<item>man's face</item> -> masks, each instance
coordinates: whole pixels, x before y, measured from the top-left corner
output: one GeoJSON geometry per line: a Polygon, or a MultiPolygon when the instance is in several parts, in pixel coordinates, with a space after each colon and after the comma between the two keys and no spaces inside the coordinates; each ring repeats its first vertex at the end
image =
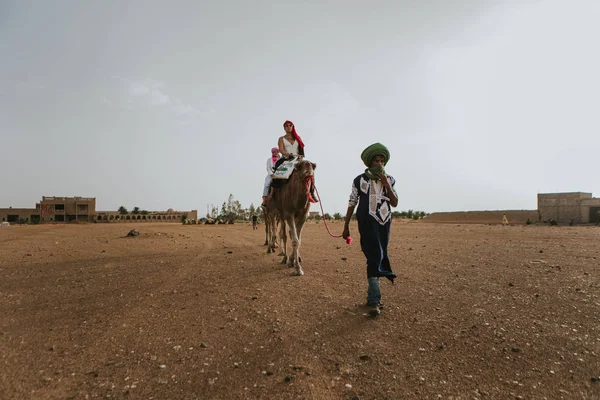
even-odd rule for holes
{"type": "Polygon", "coordinates": [[[371,166],[372,167],[380,165],[385,165],[385,157],[381,155],[377,155],[373,160],[371,166]]]}

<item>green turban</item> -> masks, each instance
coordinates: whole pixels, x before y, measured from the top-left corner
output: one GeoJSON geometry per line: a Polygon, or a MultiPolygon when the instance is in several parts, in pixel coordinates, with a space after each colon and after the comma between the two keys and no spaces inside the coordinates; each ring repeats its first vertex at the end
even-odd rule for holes
{"type": "Polygon", "coordinates": [[[376,155],[380,155],[385,157],[385,163],[389,162],[390,156],[389,149],[388,151],[387,147],[380,143],[374,143],[363,150],[361,154],[361,158],[367,167],[371,167],[371,164],[376,155]]]}
{"type": "Polygon", "coordinates": [[[365,172],[370,179],[378,179],[377,173],[381,173],[385,174],[385,170],[380,167],[375,169],[371,168],[371,164],[376,156],[383,156],[385,159],[385,164],[389,163],[390,155],[389,151],[387,147],[380,143],[374,143],[366,148],[361,154],[361,158],[364,163],[367,167],[367,169],[365,172]]]}

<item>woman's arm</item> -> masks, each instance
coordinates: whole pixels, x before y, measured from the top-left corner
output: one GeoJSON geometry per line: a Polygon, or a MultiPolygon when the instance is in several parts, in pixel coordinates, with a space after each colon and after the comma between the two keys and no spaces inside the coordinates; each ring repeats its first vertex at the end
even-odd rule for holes
{"type": "Polygon", "coordinates": [[[283,136],[281,137],[280,137],[278,142],[279,152],[286,158],[290,157],[289,156],[289,154],[285,149],[285,148],[283,140],[283,136]]]}

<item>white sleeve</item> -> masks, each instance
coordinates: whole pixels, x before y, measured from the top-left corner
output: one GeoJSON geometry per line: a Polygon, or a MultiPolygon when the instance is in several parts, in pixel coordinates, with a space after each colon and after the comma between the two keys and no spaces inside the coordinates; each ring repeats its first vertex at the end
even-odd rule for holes
{"type": "Polygon", "coordinates": [[[390,179],[390,185],[395,196],[398,198],[398,194],[395,188],[395,185],[396,181],[392,176],[388,176],[390,179]]]}
{"type": "Polygon", "coordinates": [[[274,162],[273,164],[272,158],[269,158],[267,161],[266,170],[268,175],[271,175],[273,172],[274,162]]]}
{"type": "Polygon", "coordinates": [[[353,182],[350,196],[349,197],[348,207],[355,207],[358,203],[359,202],[358,191],[356,187],[353,182]]]}

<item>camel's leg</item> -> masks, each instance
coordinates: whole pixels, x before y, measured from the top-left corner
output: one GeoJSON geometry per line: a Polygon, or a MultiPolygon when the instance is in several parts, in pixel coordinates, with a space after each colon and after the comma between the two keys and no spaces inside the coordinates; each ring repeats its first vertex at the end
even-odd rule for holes
{"type": "Polygon", "coordinates": [[[268,246],[267,249],[267,253],[270,253],[271,248],[270,237],[270,231],[271,219],[267,217],[265,219],[265,243],[264,245],[268,246]]]}
{"type": "Polygon", "coordinates": [[[289,220],[290,226],[290,231],[292,243],[292,254],[291,256],[292,260],[292,264],[295,268],[295,274],[299,276],[303,275],[303,272],[299,264],[298,259],[298,254],[299,242],[298,233],[295,222],[294,218],[290,216],[289,220]]]}
{"type": "MultiPolygon", "coordinates": [[[[300,216],[296,216],[295,221],[296,231],[298,239],[298,244],[296,252],[297,256],[297,261],[298,267],[302,272],[302,268],[301,265],[302,259],[299,252],[299,249],[301,245],[301,236],[302,230],[306,220],[305,217],[300,216]]],[[[303,272],[300,274],[298,275],[303,275],[303,272]]]]}
{"type": "Polygon", "coordinates": [[[294,252],[293,239],[294,235],[291,229],[291,227],[293,224],[293,218],[291,224],[288,224],[289,229],[288,232],[289,236],[292,241],[292,254],[289,258],[288,256],[288,266],[289,268],[293,268],[295,266],[294,263],[294,252]]]}
{"type": "Polygon", "coordinates": [[[275,219],[274,222],[271,227],[271,234],[273,239],[272,252],[275,253],[275,249],[280,246],[279,245],[279,239],[280,241],[279,234],[280,234],[278,230],[279,226],[277,226],[281,224],[281,220],[275,219]]]}
{"type": "Polygon", "coordinates": [[[273,252],[275,251],[274,249],[279,247],[279,241],[278,230],[277,230],[280,223],[280,221],[278,217],[275,217],[274,222],[272,229],[274,241],[273,239],[273,252]]]}
{"type": "Polygon", "coordinates": [[[266,240],[267,248],[267,254],[270,254],[272,251],[272,239],[271,235],[272,229],[271,224],[272,226],[272,219],[268,216],[266,216],[265,221],[266,240]]]}
{"type": "Polygon", "coordinates": [[[296,235],[298,239],[297,241],[298,243],[296,250],[296,259],[297,265],[296,267],[298,272],[296,273],[299,275],[303,275],[302,264],[301,266],[302,260],[299,250],[301,245],[301,237],[303,226],[305,222],[305,218],[304,218],[300,216],[296,216],[295,221],[296,235]]]}
{"type": "Polygon", "coordinates": [[[269,245],[269,224],[265,219],[265,241],[264,245],[267,246],[269,245]]]}
{"type": "Polygon", "coordinates": [[[274,253],[275,251],[276,243],[277,221],[275,217],[276,216],[271,216],[270,215],[268,224],[269,226],[269,243],[267,253],[274,253]]]}
{"type": "MultiPolygon", "coordinates": [[[[278,235],[278,239],[282,241],[285,236],[285,225],[283,221],[284,220],[280,220],[280,225],[278,235]]],[[[280,251],[279,256],[285,256],[286,254],[286,250],[288,249],[284,249],[285,245],[283,247],[279,245],[279,242],[276,242],[276,247],[280,247],[280,251]]],[[[286,261],[281,263],[283,263],[287,262],[287,258],[286,256],[286,261]]]]}
{"type": "Polygon", "coordinates": [[[282,264],[286,264],[288,260],[287,249],[287,242],[286,227],[286,223],[284,219],[282,218],[280,222],[280,236],[282,244],[281,248],[283,255],[282,264]]]}

